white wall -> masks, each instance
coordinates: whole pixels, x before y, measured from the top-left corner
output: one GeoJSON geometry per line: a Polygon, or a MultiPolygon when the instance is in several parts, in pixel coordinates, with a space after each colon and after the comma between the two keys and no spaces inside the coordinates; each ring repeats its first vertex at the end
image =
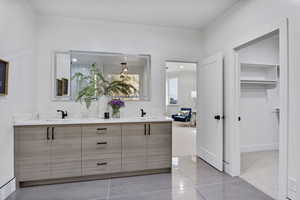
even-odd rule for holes
{"type": "Polygon", "coordinates": [[[0,58],[4,59],[10,62],[8,95],[6,96],[0,97],[0,187],[14,177],[13,150],[13,136],[12,119],[14,114],[21,113],[30,113],[34,111],[36,89],[35,91],[35,62],[34,58],[35,34],[35,22],[33,13],[26,0],[0,0],[0,58]]]}
{"type": "Polygon", "coordinates": [[[299,112],[300,106],[295,103],[300,101],[300,92],[295,86],[300,84],[300,80],[295,78],[300,75],[300,59],[299,55],[300,51],[300,1],[296,0],[245,0],[239,2],[237,5],[229,10],[222,16],[205,28],[204,32],[205,50],[204,55],[210,55],[220,51],[224,52],[225,56],[225,89],[226,93],[225,102],[225,112],[227,121],[225,122],[226,146],[226,153],[225,157],[226,161],[231,162],[233,157],[229,153],[232,146],[230,139],[234,132],[229,125],[236,122],[235,113],[233,113],[235,101],[235,95],[232,89],[234,86],[234,59],[232,55],[233,49],[244,42],[270,30],[277,24],[281,22],[287,17],[289,18],[289,34],[290,66],[294,69],[293,73],[295,77],[289,77],[295,81],[290,85],[292,89],[290,92],[291,97],[290,104],[290,125],[289,146],[289,176],[296,178],[299,172],[299,164],[297,164],[298,157],[296,152],[299,152],[297,143],[300,139],[296,131],[300,129],[300,125],[296,120],[295,114],[299,112]]]}
{"type": "MultiPolygon", "coordinates": [[[[279,85],[272,87],[266,87],[263,85],[257,85],[241,84],[240,105],[240,115],[243,119],[240,123],[240,127],[241,151],[244,152],[278,149],[279,139],[279,117],[275,109],[279,107],[279,85]]],[[[239,58],[239,62],[244,63],[254,63],[279,65],[279,38],[277,34],[257,41],[238,50],[239,58]]]]}
{"type": "Polygon", "coordinates": [[[152,81],[151,79],[152,94],[151,101],[147,102],[126,102],[126,107],[121,110],[121,115],[125,116],[137,116],[139,113],[139,108],[144,108],[149,115],[155,115],[162,114],[164,109],[164,65],[166,59],[191,60],[197,60],[201,58],[201,44],[200,39],[201,34],[198,31],[174,29],[169,28],[118,23],[110,23],[98,21],[73,19],[69,18],[39,17],[38,22],[37,66],[39,83],[38,86],[38,110],[43,113],[51,112],[55,112],[57,108],[61,108],[69,110],[73,114],[79,113],[83,107],[79,103],[69,102],[55,102],[51,101],[51,54],[56,50],[79,50],[88,51],[119,52],[133,54],[151,54],[152,58],[152,81]]]}

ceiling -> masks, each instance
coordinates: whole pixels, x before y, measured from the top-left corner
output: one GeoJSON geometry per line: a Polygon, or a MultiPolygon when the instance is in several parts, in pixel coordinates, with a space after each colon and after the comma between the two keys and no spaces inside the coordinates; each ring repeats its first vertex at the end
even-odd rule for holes
{"type": "Polygon", "coordinates": [[[240,0],[28,0],[32,5],[38,14],[43,15],[73,17],[84,19],[95,19],[140,24],[164,26],[172,27],[196,29],[200,29],[221,14],[227,9],[240,0]]]}

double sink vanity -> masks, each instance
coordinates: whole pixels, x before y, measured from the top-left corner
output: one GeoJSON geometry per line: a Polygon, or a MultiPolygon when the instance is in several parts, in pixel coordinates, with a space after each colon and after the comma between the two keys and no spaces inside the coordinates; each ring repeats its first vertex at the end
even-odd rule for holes
{"type": "Polygon", "coordinates": [[[58,183],[86,180],[100,179],[168,172],[171,172],[172,148],[172,120],[164,117],[158,117],[156,118],[149,118],[113,119],[109,120],[99,119],[89,119],[39,120],[21,121],[15,122],[14,129],[15,151],[15,172],[17,181],[21,187],[34,185],[58,183]]]}

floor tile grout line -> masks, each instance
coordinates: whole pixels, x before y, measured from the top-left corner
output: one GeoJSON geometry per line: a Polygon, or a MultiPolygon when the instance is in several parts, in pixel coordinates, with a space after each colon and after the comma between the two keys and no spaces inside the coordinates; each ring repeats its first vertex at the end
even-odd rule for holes
{"type": "MultiPolygon", "coordinates": [[[[148,195],[153,193],[165,191],[170,190],[180,190],[180,187],[168,187],[170,188],[165,188],[151,191],[145,192],[140,192],[139,195],[148,195]]],[[[133,195],[130,194],[122,194],[118,195],[110,196],[111,197],[116,198],[125,197],[129,197],[133,195]]],[[[197,189],[193,186],[187,186],[189,187],[185,187],[185,189],[197,189]]]]}
{"type": "MultiPolygon", "coordinates": [[[[174,189],[179,190],[180,190],[180,188],[176,188],[172,187],[170,188],[160,189],[152,191],[145,192],[141,192],[137,195],[142,196],[148,196],[148,195],[160,192],[169,191],[169,190],[173,191],[174,189]]],[[[114,198],[130,197],[134,196],[136,195],[129,194],[126,194],[122,195],[117,195],[111,196],[114,198]]],[[[185,189],[193,189],[198,192],[195,187],[191,186],[189,187],[185,187],[185,189]]],[[[201,196],[203,196],[202,194],[201,196]]]]}
{"type": "Polygon", "coordinates": [[[241,182],[241,180],[230,180],[231,181],[216,182],[218,183],[205,184],[201,185],[195,184],[197,188],[202,189],[215,186],[220,185],[229,184],[241,182]]]}
{"type": "Polygon", "coordinates": [[[111,179],[109,179],[108,182],[108,186],[107,193],[106,200],[109,200],[110,199],[110,195],[111,183],[111,179]]]}
{"type": "Polygon", "coordinates": [[[199,194],[203,199],[204,200],[209,200],[197,189],[199,188],[195,188],[196,192],[200,193],[199,194]]]}

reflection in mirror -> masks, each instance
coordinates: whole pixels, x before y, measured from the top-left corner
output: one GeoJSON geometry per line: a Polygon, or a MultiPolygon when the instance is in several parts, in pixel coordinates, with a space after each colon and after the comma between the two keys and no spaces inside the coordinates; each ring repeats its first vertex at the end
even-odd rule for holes
{"type": "MultiPolygon", "coordinates": [[[[119,98],[126,100],[150,100],[150,55],[129,55],[109,53],[88,52],[76,51],[71,51],[71,76],[73,77],[75,74],[80,73],[84,75],[90,75],[90,70],[92,65],[95,64],[97,70],[103,74],[104,78],[110,82],[115,81],[124,80],[128,84],[132,85],[137,91],[136,93],[125,97],[120,94],[116,92],[112,94],[112,97],[119,98]]],[[[73,79],[71,83],[71,90],[72,100],[76,99],[80,90],[82,90],[85,86],[83,83],[79,84],[77,79],[73,79]]]]}
{"type": "Polygon", "coordinates": [[[56,52],[55,55],[55,70],[54,77],[55,75],[54,86],[54,95],[56,99],[58,99],[65,100],[70,99],[71,92],[70,91],[71,68],[70,54],[67,52],[56,52]]]}

